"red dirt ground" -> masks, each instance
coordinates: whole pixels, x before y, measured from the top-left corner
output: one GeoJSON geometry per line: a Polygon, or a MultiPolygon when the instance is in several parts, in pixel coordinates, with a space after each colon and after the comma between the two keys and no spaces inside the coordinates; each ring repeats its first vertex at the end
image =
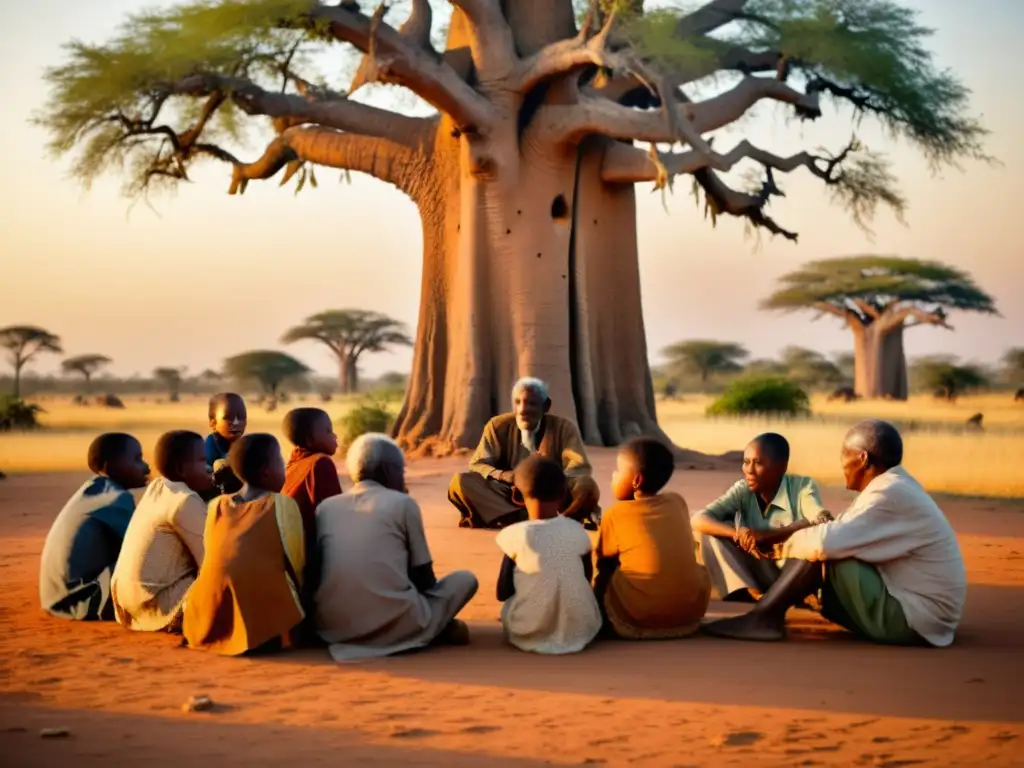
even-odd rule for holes
{"type": "MultiPolygon", "coordinates": [[[[188,765],[256,764],[502,766],[594,764],[668,766],[700,765],[859,766],[1003,766],[1024,764],[1024,504],[943,498],[940,502],[960,536],[970,581],[967,610],[956,645],[947,649],[897,649],[865,645],[830,627],[810,612],[793,611],[791,638],[780,645],[745,644],[704,637],[661,643],[603,643],[573,657],[543,658],[503,646],[494,589],[500,557],[489,532],[459,530],[445,499],[447,480],[461,462],[422,460],[410,465],[410,490],[422,506],[438,573],[465,567],[477,573],[482,588],[464,614],[474,633],[469,648],[446,648],[358,665],[334,665],[325,651],[301,651],[258,660],[224,659],[179,648],[177,638],[131,634],[112,624],[74,624],[49,618],[38,609],[36,586],[38,557],[48,525],[84,476],[50,475],[9,478],[0,489],[0,764],[110,766],[147,760],[188,765]],[[190,696],[201,692],[216,701],[212,712],[185,714],[180,707],[190,696]],[[41,728],[69,728],[65,738],[42,739],[41,728]]],[[[723,470],[678,472],[673,484],[697,510],[736,478],[723,470]]],[[[611,451],[596,451],[596,475],[607,484],[613,462],[611,451]]],[[[825,490],[825,502],[838,511],[851,497],[843,490],[825,490]]],[[[711,615],[729,609],[712,602],[711,615]]]]}

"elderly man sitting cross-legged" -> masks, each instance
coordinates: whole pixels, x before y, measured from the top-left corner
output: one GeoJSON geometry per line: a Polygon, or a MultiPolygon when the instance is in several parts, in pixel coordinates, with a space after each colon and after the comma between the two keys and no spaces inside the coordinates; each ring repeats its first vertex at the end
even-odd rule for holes
{"type": "Polygon", "coordinates": [[[854,427],[846,436],[841,456],[847,487],[861,494],[837,520],[816,525],[806,520],[776,552],[787,561],[777,581],[751,611],[744,615],[709,623],[704,629],[714,635],[745,640],[779,640],[785,637],[785,612],[820,587],[823,616],[868,640],[887,644],[948,646],[952,642],[961,617],[966,594],[966,572],[953,529],[935,502],[901,465],[903,448],[897,428],[884,421],[866,421],[854,427]]]}
{"type": "Polygon", "coordinates": [[[538,379],[524,378],[516,383],[512,391],[513,412],[495,417],[486,425],[480,442],[470,462],[470,471],[453,476],[448,498],[461,514],[460,527],[500,527],[526,519],[524,510],[512,501],[512,486],[515,468],[522,460],[535,453],[555,461],[562,467],[568,481],[568,495],[562,514],[595,528],[599,518],[599,490],[592,474],[578,427],[570,420],[550,414],[551,402],[546,384],[538,379]]]}

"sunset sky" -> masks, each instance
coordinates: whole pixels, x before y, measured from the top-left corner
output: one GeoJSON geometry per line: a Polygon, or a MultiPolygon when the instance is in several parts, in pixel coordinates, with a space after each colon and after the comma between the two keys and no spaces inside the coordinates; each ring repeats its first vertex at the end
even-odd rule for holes
{"type": "MultiPolygon", "coordinates": [[[[365,177],[355,177],[352,186],[336,183],[338,172],[323,170],[319,189],[297,196],[273,182],[251,184],[245,197],[228,197],[228,169],[209,166],[174,197],[157,201],[156,212],[121,198],[118,178],[107,177],[86,194],[44,150],[45,134],[27,121],[45,99],[42,68],[61,62],[60,45],[75,36],[94,43],[108,38],[125,14],[152,5],[128,0],[40,1],[6,4],[0,29],[0,104],[4,105],[0,139],[6,155],[0,169],[3,279],[0,324],[38,324],[62,336],[67,354],[98,352],[112,357],[116,374],[147,373],[157,365],[184,365],[194,372],[219,365],[225,356],[250,348],[277,348],[280,334],[305,316],[327,308],[376,309],[416,325],[420,272],[420,231],[416,208],[397,190],[365,177]]],[[[814,258],[874,252],[941,260],[969,270],[982,288],[995,296],[1002,318],[953,315],[954,332],[922,327],[907,334],[908,354],[949,353],[980,361],[995,361],[1008,346],[1024,346],[1024,255],[1022,231],[1024,188],[1024,105],[1019,78],[1024,66],[1022,0],[907,0],[936,31],[932,44],[940,65],[956,70],[973,91],[974,110],[993,133],[987,147],[1003,164],[1001,168],[974,164],[933,177],[915,151],[866,128],[859,133],[872,148],[891,150],[910,206],[904,227],[882,210],[871,240],[828,202],[821,185],[798,173],[782,180],[788,198],[774,202],[772,211],[782,224],[801,233],[799,245],[764,235],[760,245],[744,237],[743,221],[725,217],[714,230],[694,204],[688,177],[681,178],[665,212],[660,195],[639,190],[640,260],[648,341],[655,363],[661,347],[683,338],[716,338],[744,343],[756,357],[770,356],[790,343],[832,352],[851,348],[850,334],[831,318],[809,323],[811,315],[767,315],[756,308],[779,276],[814,258]]],[[[800,146],[841,148],[851,133],[850,116],[831,111],[816,125],[785,124],[780,110],[765,106],[743,125],[743,136],[783,154],[800,146]]],[[[410,350],[366,359],[365,374],[409,369],[410,350]]],[[[329,353],[309,343],[288,350],[318,371],[334,373],[329,353]]],[[[58,358],[34,366],[40,372],[58,370],[58,358]]],[[[718,146],[730,147],[740,134],[732,131],[718,146]]],[[[387,90],[376,94],[374,103],[389,104],[387,90]]]]}

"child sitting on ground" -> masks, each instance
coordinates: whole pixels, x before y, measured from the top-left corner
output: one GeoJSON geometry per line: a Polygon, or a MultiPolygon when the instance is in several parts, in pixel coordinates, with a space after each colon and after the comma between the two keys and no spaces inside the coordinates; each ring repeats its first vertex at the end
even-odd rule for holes
{"type": "Polygon", "coordinates": [[[133,436],[121,433],[107,433],[96,438],[88,449],[88,466],[94,474],[70,499],[55,519],[45,541],[40,564],[39,593],[42,608],[54,616],[77,620],[114,620],[114,609],[110,591],[111,579],[135,505],[131,490],[145,487],[150,468],[143,459],[141,445],[133,436]]]}
{"type": "Polygon", "coordinates": [[[605,620],[605,631],[619,637],[629,639],[677,638],[695,633],[707,609],[710,595],[710,580],[704,568],[697,563],[687,504],[680,495],[672,492],[659,493],[673,475],[674,459],[668,447],[651,438],[640,438],[627,443],[618,451],[617,468],[612,478],[613,494],[619,502],[604,512],[595,549],[597,564],[596,591],[605,620]]]}
{"type": "Polygon", "coordinates": [[[338,440],[329,415],[321,409],[306,407],[291,410],[284,418],[283,430],[288,440],[295,446],[286,466],[286,480],[282,492],[295,501],[302,516],[307,557],[304,578],[305,589],[302,598],[307,615],[313,615],[313,600],[320,576],[319,551],[317,544],[316,509],[323,500],[342,494],[337,468],[332,458],[338,447],[338,440]]]}
{"type": "Polygon", "coordinates": [[[526,508],[528,520],[505,527],[495,539],[504,555],[497,587],[497,599],[502,603],[502,625],[507,641],[521,650],[547,654],[566,654],[583,650],[601,630],[601,614],[590,586],[591,564],[591,544],[589,536],[579,523],[558,513],[567,496],[566,480],[561,466],[536,454],[518,464],[514,474],[513,499],[526,508]]]}
{"type": "Polygon", "coordinates": [[[287,438],[295,446],[286,466],[286,481],[282,492],[295,500],[302,515],[308,542],[316,542],[315,510],[323,500],[342,493],[337,468],[332,458],[338,448],[338,441],[329,415],[322,409],[308,407],[291,410],[284,418],[283,430],[287,438]]]}
{"type": "Polygon", "coordinates": [[[241,488],[241,481],[233,474],[228,461],[228,455],[231,447],[245,432],[247,421],[247,412],[245,403],[240,395],[233,393],[218,393],[209,400],[208,414],[209,424],[212,431],[207,437],[205,443],[206,463],[214,478],[214,490],[203,495],[206,501],[220,494],[234,494],[241,488]]]}
{"type": "Polygon", "coordinates": [[[280,493],[285,481],[285,468],[278,441],[271,435],[255,434],[242,437],[233,444],[228,458],[232,471],[244,484],[237,494],[221,496],[210,503],[205,526],[203,563],[184,603],[183,633],[188,646],[234,656],[253,651],[277,650],[294,644],[293,630],[305,619],[300,599],[305,561],[304,539],[301,516],[294,500],[280,493]]]}
{"type": "Polygon", "coordinates": [[[188,589],[194,581],[204,555],[203,536],[206,518],[206,505],[199,496],[213,489],[213,480],[206,466],[203,437],[194,432],[179,430],[166,433],[158,440],[155,452],[155,465],[161,476],[150,483],[130,522],[112,579],[111,591],[117,621],[127,628],[140,631],[180,631],[182,604],[188,589]]]}

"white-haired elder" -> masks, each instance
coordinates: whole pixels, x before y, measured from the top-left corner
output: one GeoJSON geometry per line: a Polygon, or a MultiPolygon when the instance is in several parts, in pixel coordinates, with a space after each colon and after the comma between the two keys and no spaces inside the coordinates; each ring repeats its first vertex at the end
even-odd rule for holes
{"type": "Polygon", "coordinates": [[[347,493],[324,500],[316,510],[318,551],[321,559],[321,581],[315,597],[317,634],[330,645],[331,656],[339,662],[385,656],[438,643],[461,644],[468,642],[468,627],[455,618],[478,590],[477,578],[469,571],[456,571],[440,579],[436,579],[419,506],[405,491],[405,465],[402,450],[385,434],[367,434],[357,439],[347,453],[347,466],[355,486],[347,493]]]}
{"type": "Polygon", "coordinates": [[[500,527],[526,519],[524,510],[512,501],[512,485],[515,467],[524,459],[535,453],[557,462],[568,479],[568,495],[561,513],[595,529],[599,518],[599,489],[593,478],[579,429],[573,421],[550,414],[551,402],[546,383],[534,378],[524,378],[515,383],[512,392],[512,412],[491,419],[470,462],[469,472],[454,475],[449,488],[449,501],[460,511],[460,527],[500,527]]]}

